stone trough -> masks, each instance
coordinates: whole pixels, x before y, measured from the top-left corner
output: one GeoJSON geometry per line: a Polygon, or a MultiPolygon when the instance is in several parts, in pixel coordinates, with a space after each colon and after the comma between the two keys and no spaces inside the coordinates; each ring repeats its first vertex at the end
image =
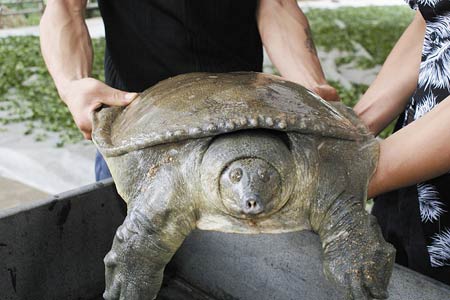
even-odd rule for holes
{"type": "MultiPolygon", "coordinates": [[[[70,191],[30,205],[0,211],[0,300],[7,300],[95,300],[100,299],[104,289],[104,273],[103,258],[110,248],[115,231],[125,217],[125,207],[111,180],[70,191]]],[[[286,300],[318,300],[343,299],[342,293],[326,280],[322,272],[320,238],[311,232],[302,232],[272,235],[236,235],[213,232],[195,231],[187,239],[166,270],[165,282],[158,298],[168,300],[182,299],[191,300],[271,300],[275,299],[286,300]]],[[[399,266],[395,266],[389,289],[390,300],[439,300],[450,299],[450,287],[399,266]]]]}

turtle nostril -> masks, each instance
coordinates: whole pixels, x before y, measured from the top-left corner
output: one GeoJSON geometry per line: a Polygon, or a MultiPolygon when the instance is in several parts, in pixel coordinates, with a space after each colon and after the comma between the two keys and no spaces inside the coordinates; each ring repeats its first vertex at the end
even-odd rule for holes
{"type": "Polygon", "coordinates": [[[260,200],[252,198],[245,200],[243,204],[243,211],[245,214],[256,215],[260,213],[264,210],[260,200]]]}
{"type": "Polygon", "coordinates": [[[251,209],[256,207],[256,201],[254,200],[248,200],[247,203],[247,208],[251,209]]]}

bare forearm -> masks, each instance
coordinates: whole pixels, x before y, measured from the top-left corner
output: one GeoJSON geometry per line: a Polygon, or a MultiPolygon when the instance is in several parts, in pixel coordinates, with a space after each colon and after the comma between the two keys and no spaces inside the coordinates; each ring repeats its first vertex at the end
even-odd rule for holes
{"type": "Polygon", "coordinates": [[[49,0],[40,24],[41,48],[43,56],[50,73],[54,80],[61,97],[68,107],[76,124],[86,139],[91,139],[92,124],[91,113],[103,104],[111,106],[122,106],[127,105],[138,95],[134,93],[128,93],[112,88],[100,81],[89,77],[92,69],[93,55],[91,40],[84,19],[84,14],[87,0],[49,0]]]}
{"type": "Polygon", "coordinates": [[[84,12],[86,5],[86,0],[49,0],[45,11],[42,17],[40,25],[41,47],[42,53],[47,66],[64,101],[64,88],[68,82],[79,79],[88,77],[91,71],[93,55],[90,37],[84,19],[84,12]]]}
{"type": "Polygon", "coordinates": [[[316,85],[327,84],[312,39],[308,22],[306,18],[298,6],[296,0],[260,0],[257,17],[260,34],[269,56],[283,77],[303,85],[308,88],[313,89],[316,85]]]}
{"type": "Polygon", "coordinates": [[[375,135],[381,131],[402,112],[415,89],[417,85],[418,75],[419,70],[425,30],[425,23],[420,13],[417,13],[415,18],[399,40],[387,59],[384,65],[376,79],[362,98],[357,104],[354,109],[357,114],[375,135]]]}
{"type": "Polygon", "coordinates": [[[373,197],[382,193],[424,181],[438,176],[450,171],[450,96],[429,112],[429,113],[400,130],[385,140],[381,142],[380,155],[380,159],[376,172],[370,182],[369,187],[369,197],[373,197]]]}

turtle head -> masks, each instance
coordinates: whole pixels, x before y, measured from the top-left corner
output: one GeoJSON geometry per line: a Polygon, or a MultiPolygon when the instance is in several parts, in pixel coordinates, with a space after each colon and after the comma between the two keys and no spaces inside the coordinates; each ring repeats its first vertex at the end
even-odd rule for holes
{"type": "Polygon", "coordinates": [[[280,174],[271,164],[260,158],[244,158],[232,162],[222,173],[220,177],[220,192],[224,206],[235,215],[240,215],[244,217],[254,217],[271,213],[275,205],[279,201],[282,183],[280,174]]]}
{"type": "Polygon", "coordinates": [[[214,205],[228,215],[243,219],[253,219],[266,217],[280,210],[290,198],[295,182],[295,164],[288,142],[287,137],[284,133],[267,130],[249,130],[225,134],[217,137],[212,141],[202,160],[202,183],[204,194],[210,203],[214,205]]]}

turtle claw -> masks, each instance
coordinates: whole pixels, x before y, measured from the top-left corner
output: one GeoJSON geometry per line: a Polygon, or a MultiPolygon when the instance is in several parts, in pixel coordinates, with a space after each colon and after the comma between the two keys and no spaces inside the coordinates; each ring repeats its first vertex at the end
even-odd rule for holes
{"type": "MultiPolygon", "coordinates": [[[[373,245],[374,250],[364,252],[353,252],[347,248],[343,254],[341,251],[331,251],[332,255],[325,254],[324,268],[324,272],[329,279],[345,290],[346,299],[351,300],[387,299],[388,295],[387,288],[392,268],[394,261],[395,251],[392,246],[386,243],[377,243],[366,241],[365,242],[373,245]]],[[[336,249],[344,249],[347,247],[338,247],[336,249]]]]}
{"type": "MultiPolygon", "coordinates": [[[[117,274],[121,272],[118,269],[119,261],[117,253],[112,249],[104,258],[105,269],[105,273],[106,289],[102,297],[107,300],[113,300],[120,299],[121,283],[121,277],[117,274]]],[[[117,239],[117,232],[116,234],[116,241],[117,239]]]]}
{"type": "Polygon", "coordinates": [[[385,290],[377,289],[378,288],[373,288],[371,289],[370,290],[370,294],[372,298],[377,299],[387,299],[389,297],[389,293],[385,290]]]}
{"type": "Polygon", "coordinates": [[[343,268],[329,267],[327,268],[325,265],[325,273],[331,282],[335,282],[338,287],[343,291],[346,300],[370,300],[374,299],[370,296],[370,292],[365,288],[365,284],[361,274],[360,270],[353,270],[355,269],[347,270],[343,270],[343,268]]]}
{"type": "Polygon", "coordinates": [[[361,272],[357,272],[357,274],[351,277],[348,284],[350,288],[350,294],[346,295],[348,299],[357,300],[363,300],[361,299],[367,300],[365,299],[370,300],[372,299],[369,295],[367,291],[364,287],[360,273],[361,272]]]}
{"type": "Polygon", "coordinates": [[[146,244],[146,237],[142,237],[136,224],[136,218],[131,218],[139,213],[133,212],[117,230],[111,251],[104,257],[105,271],[105,279],[106,287],[103,296],[105,300],[127,300],[132,299],[134,300],[155,299],[163,278],[163,270],[156,268],[152,269],[150,266],[144,269],[140,268],[140,266],[135,264],[134,258],[142,257],[140,252],[146,244]],[[141,277],[145,279],[141,282],[134,280],[130,280],[131,275],[139,273],[141,277]]]}
{"type": "Polygon", "coordinates": [[[111,261],[106,259],[110,256],[111,252],[110,252],[104,260],[106,269],[106,287],[105,291],[103,295],[103,298],[107,300],[113,300],[120,299],[121,289],[121,281],[120,276],[117,276],[117,273],[115,269],[116,265],[113,266],[111,261]]]}
{"type": "Polygon", "coordinates": [[[389,295],[387,291],[388,286],[391,273],[386,270],[392,270],[395,260],[395,250],[393,246],[387,243],[382,244],[384,245],[378,245],[379,249],[375,250],[373,257],[369,257],[372,264],[366,266],[363,273],[364,277],[363,276],[364,285],[367,290],[372,298],[377,299],[387,299],[389,295]]]}

